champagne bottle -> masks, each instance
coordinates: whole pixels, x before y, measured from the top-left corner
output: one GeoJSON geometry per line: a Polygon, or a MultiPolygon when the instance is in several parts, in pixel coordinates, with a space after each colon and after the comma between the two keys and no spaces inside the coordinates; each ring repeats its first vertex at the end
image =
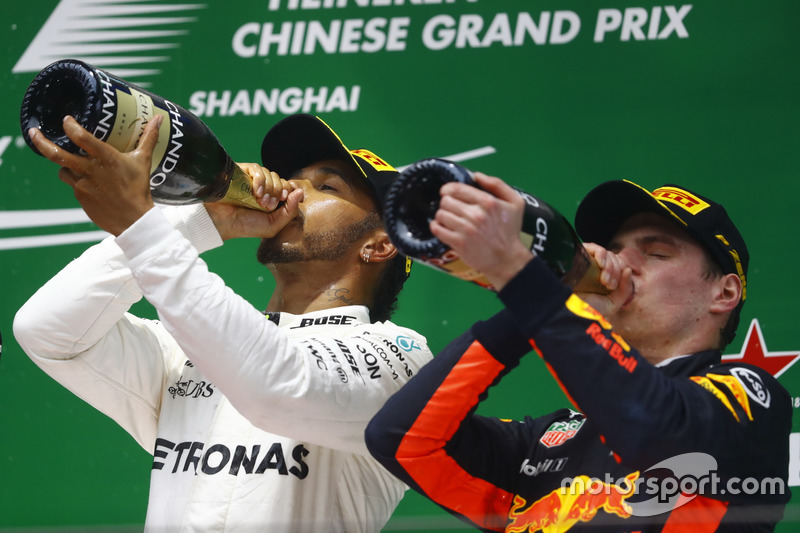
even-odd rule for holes
{"type": "Polygon", "coordinates": [[[151,192],[155,202],[172,205],[217,201],[262,210],[252,193],[252,180],[230,157],[211,130],[196,116],[182,107],[153,93],[79,60],[65,59],[50,64],[33,79],[24,96],[20,114],[22,133],[28,145],[38,154],[28,135],[29,128],[39,128],[45,137],[61,148],[72,153],[83,153],[65,134],[62,123],[64,116],[71,115],[85,128],[101,140],[123,152],[133,151],[147,123],[157,115],[163,116],[158,143],[154,150],[150,179],[151,192]]]}
{"type": "MultiPolygon", "coordinates": [[[[432,158],[419,161],[406,168],[388,190],[385,203],[385,225],[390,238],[402,253],[434,268],[489,289],[494,290],[487,278],[480,272],[472,269],[461,260],[456,253],[432,234],[429,225],[439,207],[439,188],[446,183],[453,181],[477,186],[471,170],[444,159],[432,158]]],[[[599,270],[584,248],[580,239],[565,217],[543,201],[520,189],[513,188],[526,202],[520,238],[535,254],[543,259],[562,282],[579,292],[608,293],[607,289],[599,283],[599,270]]]]}

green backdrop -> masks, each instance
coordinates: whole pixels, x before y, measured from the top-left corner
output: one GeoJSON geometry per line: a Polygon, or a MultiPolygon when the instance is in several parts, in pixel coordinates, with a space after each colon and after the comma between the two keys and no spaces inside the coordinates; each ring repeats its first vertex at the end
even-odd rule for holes
{"type": "MultiPolygon", "coordinates": [[[[795,262],[800,244],[797,213],[800,124],[797,24],[800,6],[796,0],[702,1],[691,4],[582,0],[240,0],[236,2],[42,0],[4,3],[0,10],[4,51],[0,64],[0,318],[4,343],[0,372],[0,530],[142,529],[151,459],[123,431],[41,373],[19,349],[10,330],[15,311],[43,283],[99,236],[51,165],[25,147],[19,132],[19,102],[34,74],[55,59],[79,56],[199,113],[237,161],[257,161],[263,133],[286,114],[304,111],[321,115],[351,148],[367,147],[399,167],[429,156],[453,157],[542,197],[571,219],[581,195],[603,180],[629,178],[651,189],[672,181],[725,203],[748,241],[751,254],[748,299],[737,338],[728,351],[770,367],[800,406],[800,365],[792,366],[798,356],[795,262]]],[[[424,333],[435,351],[470,324],[500,308],[492,293],[418,265],[402,297],[395,321],[424,333]]],[[[481,411],[506,418],[547,412],[567,403],[539,361],[531,357],[494,392],[481,411]]],[[[259,308],[267,303],[272,281],[254,259],[256,243],[241,240],[205,254],[210,267],[259,308]]],[[[460,523],[413,493],[408,493],[386,530],[460,530],[460,523]]],[[[800,485],[800,418],[795,417],[789,484],[800,485]]],[[[778,530],[794,531],[800,523],[800,489],[778,530]]],[[[145,301],[133,308],[138,314],[156,316],[145,301]]]]}

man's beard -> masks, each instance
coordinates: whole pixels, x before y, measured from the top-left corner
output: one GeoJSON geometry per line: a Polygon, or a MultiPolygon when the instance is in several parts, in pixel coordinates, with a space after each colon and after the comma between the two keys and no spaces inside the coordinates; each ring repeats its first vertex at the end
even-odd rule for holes
{"type": "Polygon", "coordinates": [[[257,260],[263,265],[281,264],[310,261],[338,261],[344,258],[353,244],[381,225],[380,219],[376,213],[371,213],[359,221],[343,227],[338,227],[322,232],[303,234],[301,245],[284,245],[278,238],[262,239],[257,252],[257,260]]]}

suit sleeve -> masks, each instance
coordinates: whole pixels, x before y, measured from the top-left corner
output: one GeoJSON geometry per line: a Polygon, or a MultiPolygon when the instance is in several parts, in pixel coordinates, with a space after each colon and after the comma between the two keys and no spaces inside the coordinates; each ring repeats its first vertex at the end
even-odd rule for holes
{"type": "Polygon", "coordinates": [[[785,479],[791,418],[789,395],[772,376],[760,369],[738,365],[715,365],[693,377],[672,377],[647,362],[613,330],[610,323],[566,288],[542,301],[542,297],[558,282],[541,260],[534,259],[498,295],[521,330],[528,338],[572,402],[599,428],[609,446],[625,464],[643,471],[662,460],[684,453],[702,452],[717,459],[720,476],[724,478],[778,476],[785,479]],[[554,309],[549,315],[541,309],[554,309]]]}
{"type": "Polygon", "coordinates": [[[115,239],[128,258],[133,276],[145,297],[156,308],[161,322],[193,364],[221,390],[239,412],[260,429],[311,443],[361,454],[367,453],[363,440],[364,428],[381,404],[431,357],[425,339],[414,332],[388,323],[368,325],[360,329],[350,328],[341,337],[321,336],[315,341],[295,339],[287,332],[265,318],[263,313],[227,286],[222,278],[210,271],[191,242],[167,223],[158,211],[151,210],[115,239]],[[330,350],[341,363],[342,374],[319,371],[319,351],[330,350]],[[389,363],[379,356],[381,346],[392,352],[386,358],[405,358],[407,372],[392,370],[389,363]],[[393,349],[401,350],[395,341],[402,335],[414,340],[408,345],[416,347],[399,355],[393,349]],[[370,372],[364,367],[364,360],[373,361],[377,369],[370,372]]]}
{"type": "MultiPolygon", "coordinates": [[[[142,292],[133,277],[126,257],[110,236],[100,243],[92,246],[39,289],[17,312],[14,322],[14,334],[21,347],[36,365],[70,391],[117,422],[145,449],[152,453],[156,434],[165,375],[177,348],[173,340],[157,322],[136,317],[127,312],[131,306],[142,298],[142,292]]],[[[222,243],[205,209],[201,206],[164,208],[164,215],[181,233],[185,234],[201,249],[209,249],[222,243]]]]}
{"type": "Polygon", "coordinates": [[[366,432],[366,442],[371,454],[396,476],[454,515],[484,531],[504,531],[513,497],[515,476],[509,474],[509,463],[518,469],[530,441],[530,433],[540,433],[540,424],[505,421],[476,415],[474,411],[487,394],[487,390],[518,364],[521,357],[530,350],[529,344],[519,334],[507,313],[503,311],[486,322],[480,322],[452,342],[399,391],[390,398],[370,423],[366,432]]]}

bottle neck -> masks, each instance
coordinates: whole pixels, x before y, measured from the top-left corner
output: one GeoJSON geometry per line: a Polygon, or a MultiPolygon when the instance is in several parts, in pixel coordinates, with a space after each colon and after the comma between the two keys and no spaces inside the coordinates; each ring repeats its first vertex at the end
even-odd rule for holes
{"type": "Polygon", "coordinates": [[[222,192],[221,196],[214,199],[209,198],[207,201],[217,201],[221,203],[234,205],[262,211],[267,211],[259,205],[253,193],[253,182],[251,177],[235,162],[231,161],[230,178],[227,188],[222,192]]]}

